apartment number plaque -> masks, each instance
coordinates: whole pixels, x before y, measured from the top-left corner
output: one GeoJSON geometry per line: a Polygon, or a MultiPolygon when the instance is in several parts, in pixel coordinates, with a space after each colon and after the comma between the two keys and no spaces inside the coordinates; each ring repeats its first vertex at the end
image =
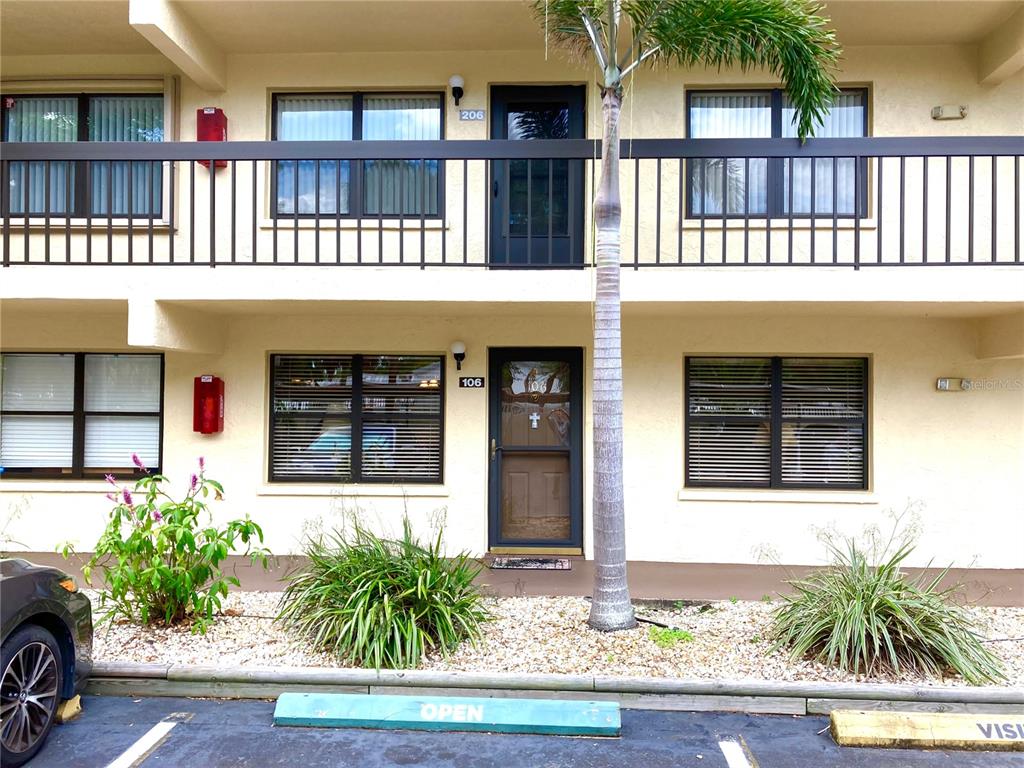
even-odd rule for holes
{"type": "Polygon", "coordinates": [[[459,377],[459,388],[483,389],[485,385],[485,377],[459,377]]]}
{"type": "Polygon", "coordinates": [[[459,117],[461,121],[483,121],[485,118],[485,110],[481,109],[461,109],[459,112],[459,117]]]}

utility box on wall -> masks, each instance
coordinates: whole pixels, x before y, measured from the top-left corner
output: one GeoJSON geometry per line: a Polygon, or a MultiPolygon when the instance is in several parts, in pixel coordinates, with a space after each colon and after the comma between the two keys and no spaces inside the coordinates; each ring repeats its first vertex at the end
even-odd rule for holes
{"type": "Polygon", "coordinates": [[[224,424],[224,381],[218,377],[210,375],[202,375],[194,378],[194,398],[193,431],[205,434],[222,433],[224,424]]]}
{"type": "MultiPolygon", "coordinates": [[[[196,141],[201,142],[227,142],[227,118],[222,109],[213,107],[205,107],[197,109],[196,127],[196,141]]],[[[217,168],[227,167],[227,160],[216,160],[215,164],[217,168]]],[[[210,160],[199,160],[200,164],[209,169],[210,160]]]]}

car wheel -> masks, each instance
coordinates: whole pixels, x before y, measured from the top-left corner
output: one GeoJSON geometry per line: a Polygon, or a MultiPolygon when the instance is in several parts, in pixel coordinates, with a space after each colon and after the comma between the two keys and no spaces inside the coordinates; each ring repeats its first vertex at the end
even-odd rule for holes
{"type": "Polygon", "coordinates": [[[0,742],[4,766],[20,766],[32,758],[41,747],[53,723],[62,684],[62,669],[60,649],[52,635],[41,627],[30,625],[18,630],[7,639],[0,650],[0,667],[2,674],[0,681],[0,742]]]}

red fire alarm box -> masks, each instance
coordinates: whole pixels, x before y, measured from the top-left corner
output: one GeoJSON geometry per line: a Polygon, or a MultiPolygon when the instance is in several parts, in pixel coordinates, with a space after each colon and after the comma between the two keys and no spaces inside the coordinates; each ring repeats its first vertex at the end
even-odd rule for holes
{"type": "Polygon", "coordinates": [[[211,375],[202,375],[194,378],[194,404],[193,427],[194,432],[205,434],[219,433],[223,431],[224,419],[224,383],[222,379],[211,375]]]}
{"type": "MultiPolygon", "coordinates": [[[[222,109],[213,107],[205,107],[197,110],[197,117],[196,121],[197,129],[196,140],[200,142],[212,141],[217,142],[227,142],[227,118],[222,109]]],[[[217,168],[227,167],[227,160],[216,160],[215,164],[217,168]]],[[[210,161],[206,160],[198,161],[205,167],[209,168],[210,161]]]]}

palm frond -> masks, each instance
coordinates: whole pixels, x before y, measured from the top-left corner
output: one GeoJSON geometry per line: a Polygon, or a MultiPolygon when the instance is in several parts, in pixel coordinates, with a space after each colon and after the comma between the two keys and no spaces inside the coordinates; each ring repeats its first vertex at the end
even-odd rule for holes
{"type": "Polygon", "coordinates": [[[595,52],[590,35],[587,30],[585,18],[593,21],[601,38],[600,42],[604,49],[596,54],[601,56],[607,49],[607,33],[606,2],[602,0],[530,0],[535,17],[545,31],[550,41],[582,60],[589,59],[595,52]]]}

